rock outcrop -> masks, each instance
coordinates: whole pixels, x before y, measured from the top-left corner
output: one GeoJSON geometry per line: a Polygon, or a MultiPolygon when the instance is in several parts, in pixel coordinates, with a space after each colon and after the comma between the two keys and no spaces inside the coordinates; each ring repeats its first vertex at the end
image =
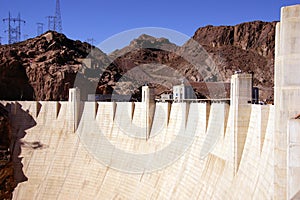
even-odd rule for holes
{"type": "MultiPolygon", "coordinates": [[[[47,32],[41,36],[11,45],[5,45],[0,47],[0,88],[1,94],[0,99],[11,100],[66,100],[68,97],[68,89],[73,86],[77,72],[81,69],[83,59],[87,58],[90,52],[91,48],[89,44],[71,40],[65,37],[65,35],[54,32],[47,32]]],[[[107,62],[106,55],[101,52],[100,50],[96,49],[93,55],[97,56],[97,60],[101,60],[103,62],[107,62]]]]}
{"type": "Polygon", "coordinates": [[[0,162],[0,199],[12,199],[12,193],[17,184],[14,178],[14,172],[13,163],[11,157],[10,145],[12,140],[11,129],[7,113],[5,109],[1,106],[0,109],[0,162]]]}
{"type": "MultiPolygon", "coordinates": [[[[178,46],[172,43],[167,39],[143,35],[132,41],[128,46],[107,55],[100,50],[80,41],[73,41],[55,32],[48,32],[38,37],[17,44],[0,46],[0,99],[13,100],[68,100],[68,88],[78,85],[84,85],[81,95],[86,97],[89,93],[107,94],[127,92],[139,97],[137,88],[130,88],[129,82],[140,79],[145,82],[151,81],[149,74],[168,80],[170,75],[163,66],[171,68],[186,78],[190,82],[211,82],[218,81],[229,82],[231,76],[235,70],[254,72],[254,84],[261,89],[261,99],[268,101],[273,101],[273,91],[275,32],[275,22],[266,22],[256,21],[232,26],[208,26],[200,28],[196,31],[193,37],[182,46],[178,46]],[[127,78],[122,76],[138,66],[144,66],[149,72],[135,71],[135,77],[127,78]],[[202,45],[202,47],[194,46],[195,43],[202,45]],[[116,84],[122,80],[122,84],[116,84]],[[154,64],[158,68],[153,68],[154,64]]],[[[158,93],[170,90],[170,84],[166,86],[155,84],[160,88],[158,93]]],[[[200,93],[204,94],[201,88],[194,88],[200,93]]],[[[192,84],[195,86],[200,84],[192,84]]]]}
{"type": "Polygon", "coordinates": [[[252,22],[244,23],[233,26],[208,26],[200,28],[197,30],[192,38],[192,40],[199,42],[206,50],[210,55],[217,66],[221,77],[226,81],[229,81],[231,76],[234,71],[239,70],[246,72],[254,72],[254,85],[259,87],[261,99],[265,100],[268,102],[272,102],[274,97],[273,91],[274,81],[274,62],[275,40],[275,27],[277,22],[270,22],[254,21],[252,22]]]}
{"type": "MultiPolygon", "coordinates": [[[[237,70],[254,73],[254,85],[260,88],[260,98],[268,102],[273,102],[274,53],[275,43],[275,28],[276,22],[266,22],[256,21],[254,22],[244,23],[234,26],[217,26],[219,27],[207,26],[199,29],[195,32],[194,36],[181,47],[177,46],[162,38],[156,38],[146,35],[142,35],[138,38],[132,41],[130,45],[120,50],[115,51],[109,55],[117,68],[122,69],[123,73],[135,67],[142,65],[149,64],[153,65],[158,63],[172,68],[185,77],[195,86],[200,84],[193,84],[193,82],[210,82],[219,81],[230,82],[231,75],[237,70]],[[205,59],[207,55],[211,59],[205,59]]],[[[161,78],[168,79],[169,73],[162,73],[161,78]]],[[[206,94],[201,88],[193,87],[201,93],[206,94]]],[[[148,80],[139,73],[136,77],[143,77],[143,80],[148,80]]],[[[155,74],[155,70],[149,71],[155,74]]]]}
{"type": "Polygon", "coordinates": [[[270,22],[254,21],[252,22],[244,23],[233,26],[208,26],[200,28],[194,33],[193,39],[197,41],[202,45],[213,47],[232,46],[245,50],[249,50],[259,54],[260,55],[269,58],[274,58],[275,38],[275,30],[276,22],[270,22]]]}

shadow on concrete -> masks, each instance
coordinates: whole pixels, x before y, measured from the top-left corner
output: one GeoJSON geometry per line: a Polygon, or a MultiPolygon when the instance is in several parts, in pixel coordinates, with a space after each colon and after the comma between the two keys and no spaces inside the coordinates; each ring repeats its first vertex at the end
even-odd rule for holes
{"type": "Polygon", "coordinates": [[[45,145],[38,141],[31,142],[23,141],[22,143],[21,141],[21,146],[22,144],[23,148],[29,148],[34,150],[37,149],[43,149],[48,147],[49,146],[45,145]]]}
{"type": "MultiPolygon", "coordinates": [[[[11,102],[13,103],[7,103],[4,108],[8,111],[9,121],[10,119],[12,138],[10,147],[12,156],[11,156],[13,164],[14,172],[14,178],[17,184],[28,180],[23,171],[22,157],[20,157],[21,151],[21,147],[24,143],[20,140],[26,135],[26,130],[30,129],[36,125],[36,122],[32,116],[30,115],[28,110],[24,110],[20,104],[16,102],[11,102]]],[[[42,146],[39,144],[34,144],[36,148],[37,147],[42,146]]]]}

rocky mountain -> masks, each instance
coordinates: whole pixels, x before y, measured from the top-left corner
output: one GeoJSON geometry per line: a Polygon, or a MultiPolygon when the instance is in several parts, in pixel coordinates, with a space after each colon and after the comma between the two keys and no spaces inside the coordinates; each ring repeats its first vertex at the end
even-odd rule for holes
{"type": "Polygon", "coordinates": [[[117,49],[108,55],[113,60],[118,57],[132,51],[136,49],[161,49],[170,51],[174,51],[178,49],[179,47],[175,44],[170,42],[168,39],[164,38],[156,38],[152,36],[146,34],[142,34],[137,38],[131,41],[129,45],[121,49],[117,49]]]}
{"type": "MultiPolygon", "coordinates": [[[[228,87],[226,83],[230,82],[231,75],[237,70],[254,73],[254,85],[260,88],[261,98],[271,103],[273,99],[274,55],[275,41],[275,28],[276,22],[269,22],[253,21],[255,22],[244,23],[234,26],[217,26],[219,27],[208,26],[200,28],[195,32],[194,36],[181,47],[177,46],[162,38],[154,38],[150,36],[143,35],[131,42],[128,46],[109,55],[114,61],[114,65],[126,72],[128,70],[145,65],[157,65],[153,70],[150,66],[146,67],[147,72],[140,72],[132,79],[137,80],[141,79],[146,82],[150,82],[158,79],[156,72],[160,73],[160,79],[167,80],[171,77],[175,77],[170,70],[166,70],[168,67],[173,69],[177,72],[185,77],[193,86],[195,90],[207,97],[218,97],[215,95],[203,90],[200,86],[198,89],[193,82],[225,82],[225,86],[227,94],[222,95],[228,97],[228,87]],[[146,78],[145,74],[156,75],[151,77],[146,78]],[[165,64],[167,67],[160,66],[165,64]]],[[[178,83],[176,81],[169,84],[164,83],[164,90],[170,89],[171,84],[178,83]]]]}
{"type": "Polygon", "coordinates": [[[213,47],[232,46],[257,53],[262,56],[269,58],[274,58],[275,38],[275,27],[277,22],[270,22],[254,21],[252,22],[244,23],[233,26],[208,26],[200,28],[197,30],[192,38],[197,41],[202,45],[213,47]]]}
{"type": "MultiPolygon", "coordinates": [[[[83,60],[88,57],[91,47],[89,44],[71,40],[65,37],[65,35],[54,32],[48,32],[40,36],[16,44],[0,46],[0,99],[11,100],[66,100],[68,96],[68,91],[69,87],[73,87],[74,81],[77,73],[83,66],[86,68],[82,63],[83,60]]],[[[108,61],[105,54],[97,49],[93,53],[94,57],[103,63],[108,61]]]]}
{"type": "MultiPolygon", "coordinates": [[[[127,47],[113,52],[109,55],[104,54],[101,50],[79,41],[73,41],[55,32],[48,32],[38,37],[17,44],[0,46],[0,99],[14,100],[18,99],[25,100],[66,100],[68,96],[68,88],[75,86],[81,87],[82,95],[86,98],[88,94],[94,93],[103,94],[133,94],[136,100],[140,98],[140,87],[145,83],[150,83],[158,87],[157,94],[170,91],[172,85],[183,81],[191,83],[197,92],[198,97],[217,97],[213,92],[208,92],[208,88],[199,83],[226,82],[226,92],[220,96],[228,96],[228,81],[235,70],[250,71],[254,72],[254,84],[261,89],[261,98],[271,102],[273,98],[273,90],[275,31],[275,22],[265,22],[255,21],[232,26],[208,26],[200,28],[196,31],[193,37],[182,46],[178,46],[172,43],[168,39],[142,35],[131,42],[127,47]]],[[[213,89],[209,90],[218,91],[213,89]]]]}
{"type": "Polygon", "coordinates": [[[220,26],[216,27],[212,26],[208,26],[200,28],[196,31],[192,39],[200,43],[211,56],[218,67],[220,73],[224,80],[229,81],[232,72],[239,69],[245,72],[249,71],[254,72],[254,85],[259,87],[261,98],[273,102],[274,70],[274,61],[275,39],[275,27],[277,22],[267,22],[255,21],[253,22],[244,23],[234,26],[220,26]]]}

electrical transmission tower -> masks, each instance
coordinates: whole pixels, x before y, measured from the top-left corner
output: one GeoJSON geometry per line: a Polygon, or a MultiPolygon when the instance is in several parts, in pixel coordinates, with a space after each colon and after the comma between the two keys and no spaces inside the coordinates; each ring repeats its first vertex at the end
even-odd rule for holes
{"type": "Polygon", "coordinates": [[[56,0],[56,4],[55,17],[55,25],[56,31],[61,33],[62,31],[62,21],[61,17],[60,4],[60,0],[56,0]]]}
{"type": "Polygon", "coordinates": [[[87,38],[89,39],[85,40],[93,46],[95,42],[95,39],[93,38],[87,38]]]}
{"type": "Polygon", "coordinates": [[[54,16],[48,16],[46,17],[48,20],[48,30],[51,30],[56,31],[56,17],[54,16]]]}
{"type": "Polygon", "coordinates": [[[28,34],[24,34],[23,36],[23,40],[27,40],[29,35],[28,34]]]}
{"type": "Polygon", "coordinates": [[[39,23],[41,22],[37,23],[37,36],[41,35],[43,33],[43,29],[44,23],[39,23]]]}
{"type": "Polygon", "coordinates": [[[20,14],[21,13],[19,13],[17,18],[12,18],[9,11],[9,17],[2,20],[5,21],[3,22],[8,21],[8,30],[4,31],[8,33],[8,44],[12,44],[20,41],[21,37],[21,23],[25,23],[25,21],[21,19],[20,14]]]}
{"type": "Polygon", "coordinates": [[[62,31],[62,24],[60,8],[60,1],[58,0],[56,0],[56,6],[55,15],[53,16],[49,16],[45,17],[48,19],[48,30],[51,30],[56,31],[61,33],[62,31]]]}

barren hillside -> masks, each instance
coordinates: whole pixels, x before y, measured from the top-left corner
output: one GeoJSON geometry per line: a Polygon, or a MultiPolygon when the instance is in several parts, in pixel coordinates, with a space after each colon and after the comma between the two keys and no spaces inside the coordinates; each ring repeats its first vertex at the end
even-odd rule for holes
{"type": "Polygon", "coordinates": [[[200,28],[195,32],[194,36],[181,47],[171,43],[168,39],[142,35],[131,42],[129,46],[107,55],[99,49],[90,46],[89,44],[71,40],[62,35],[55,32],[48,32],[40,36],[17,44],[0,46],[0,99],[11,100],[67,100],[69,88],[74,86],[75,77],[77,85],[85,85],[81,95],[85,97],[90,93],[106,94],[127,92],[139,100],[139,92],[138,87],[143,83],[155,80],[159,83],[152,83],[159,88],[157,94],[170,90],[171,85],[181,80],[172,77],[184,77],[193,85],[200,96],[212,97],[211,95],[199,87],[193,82],[229,82],[231,76],[235,70],[250,71],[254,72],[254,84],[261,89],[261,98],[269,101],[273,101],[273,90],[275,31],[275,22],[265,22],[255,21],[232,26],[208,26],[200,28]],[[127,77],[128,73],[138,67],[134,76],[127,77]],[[133,81],[139,82],[135,85],[131,85],[133,81]],[[170,74],[170,69],[176,72],[170,74]]]}

